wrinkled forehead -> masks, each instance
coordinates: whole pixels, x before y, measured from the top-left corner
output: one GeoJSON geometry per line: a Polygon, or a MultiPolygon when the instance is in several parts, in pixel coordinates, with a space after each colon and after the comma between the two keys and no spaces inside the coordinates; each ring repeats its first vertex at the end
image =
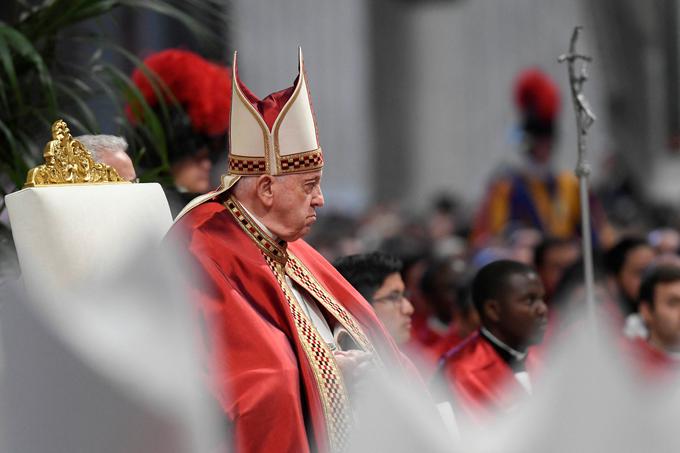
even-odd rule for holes
{"type": "Polygon", "coordinates": [[[323,171],[324,170],[321,169],[317,170],[299,174],[299,176],[301,176],[305,179],[321,179],[323,175],[323,171]]]}

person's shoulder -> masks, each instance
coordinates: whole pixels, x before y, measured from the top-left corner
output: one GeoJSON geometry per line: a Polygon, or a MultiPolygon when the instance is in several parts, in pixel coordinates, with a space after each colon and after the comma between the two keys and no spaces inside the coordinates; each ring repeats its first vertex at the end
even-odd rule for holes
{"type": "Polygon", "coordinates": [[[221,203],[211,201],[202,204],[194,208],[177,220],[171,227],[166,236],[166,240],[170,240],[178,243],[185,244],[201,242],[204,234],[212,230],[223,230],[224,226],[226,209],[221,203]]]}
{"type": "Polygon", "coordinates": [[[322,257],[322,255],[308,243],[302,239],[298,239],[288,244],[289,249],[294,253],[298,254],[302,253],[311,255],[315,257],[322,257]]]}
{"type": "Polygon", "coordinates": [[[190,227],[195,228],[199,228],[211,222],[217,217],[221,216],[226,210],[226,208],[223,204],[216,201],[210,201],[201,204],[195,207],[176,221],[172,228],[183,228],[190,227]]]}
{"type": "Polygon", "coordinates": [[[308,269],[318,277],[327,276],[331,276],[335,279],[340,278],[340,275],[328,260],[313,247],[305,241],[301,239],[296,240],[296,241],[288,243],[288,251],[307,267],[308,269]]]}
{"type": "Polygon", "coordinates": [[[451,348],[442,355],[439,362],[446,368],[457,368],[466,367],[470,357],[475,355],[479,349],[481,337],[478,331],[471,334],[461,342],[451,348]]]}

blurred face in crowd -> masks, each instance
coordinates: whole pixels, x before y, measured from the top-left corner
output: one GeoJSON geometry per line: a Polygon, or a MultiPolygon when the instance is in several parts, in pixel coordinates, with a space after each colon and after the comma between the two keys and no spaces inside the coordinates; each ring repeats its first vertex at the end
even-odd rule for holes
{"type": "Polygon", "coordinates": [[[658,283],[654,290],[654,300],[652,303],[645,301],[640,305],[640,312],[646,325],[650,332],[650,336],[649,341],[658,348],[669,351],[680,352],[680,281],[676,281],[665,283],[658,283]]]}
{"type": "Polygon", "coordinates": [[[190,193],[207,193],[210,189],[210,173],[212,166],[209,149],[206,146],[194,154],[186,157],[174,163],[171,167],[171,172],[175,186],[181,190],[184,190],[190,193]]]}
{"type": "Polygon", "coordinates": [[[400,344],[407,342],[410,337],[411,323],[411,317],[414,310],[412,305],[405,295],[405,286],[401,276],[397,271],[387,276],[380,288],[374,293],[371,303],[378,317],[397,343],[400,344]]]}
{"type": "Polygon", "coordinates": [[[577,244],[573,243],[561,243],[550,247],[544,252],[542,265],[537,270],[548,296],[552,295],[558,283],[562,277],[566,269],[577,261],[580,253],[577,244]]]}
{"type": "Polygon", "coordinates": [[[131,159],[125,151],[118,149],[116,150],[108,150],[110,151],[100,153],[100,161],[115,169],[119,176],[125,180],[131,182],[136,179],[136,173],[131,159]]]}
{"type": "Polygon", "coordinates": [[[266,224],[278,237],[286,241],[294,241],[306,235],[316,221],[316,209],[324,206],[324,199],[320,185],[322,174],[321,170],[312,172],[272,177],[270,192],[269,207],[266,224]]]}
{"type": "Polygon", "coordinates": [[[509,276],[503,296],[485,307],[492,312],[486,315],[493,323],[492,332],[508,345],[516,349],[521,350],[531,345],[541,343],[547,324],[547,316],[548,310],[544,301],[545,291],[537,273],[531,272],[527,273],[515,273],[509,276]]]}
{"type": "Polygon", "coordinates": [[[675,230],[668,228],[657,230],[650,234],[650,241],[658,254],[663,255],[673,255],[677,254],[680,247],[680,234],[675,230]]]}
{"type": "Polygon", "coordinates": [[[536,137],[531,140],[529,151],[529,155],[532,160],[536,163],[540,165],[545,165],[549,164],[552,156],[552,152],[553,140],[551,137],[536,137]]]}
{"type": "Polygon", "coordinates": [[[641,245],[630,250],[626,256],[624,263],[617,277],[617,282],[625,297],[632,301],[637,299],[642,277],[645,270],[652,262],[655,256],[653,249],[649,246],[645,245],[641,245]]]}
{"type": "Polygon", "coordinates": [[[458,288],[461,276],[460,274],[464,269],[464,263],[459,261],[463,258],[455,257],[451,257],[445,261],[437,268],[432,282],[432,286],[426,295],[425,295],[436,317],[442,322],[447,324],[454,320],[458,304],[458,288]]]}

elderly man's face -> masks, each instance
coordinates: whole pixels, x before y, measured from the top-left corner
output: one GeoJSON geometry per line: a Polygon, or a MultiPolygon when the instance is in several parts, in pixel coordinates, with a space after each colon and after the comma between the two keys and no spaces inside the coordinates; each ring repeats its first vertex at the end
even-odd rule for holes
{"type": "Polygon", "coordinates": [[[131,159],[125,151],[119,150],[111,150],[111,151],[102,153],[100,158],[101,162],[113,167],[122,179],[133,182],[136,178],[135,170],[131,159]]]}
{"type": "Polygon", "coordinates": [[[271,217],[274,222],[271,228],[276,235],[286,241],[295,241],[308,233],[312,225],[316,220],[316,209],[324,206],[324,200],[320,185],[322,174],[321,170],[307,173],[287,175],[275,178],[272,185],[273,201],[271,212],[271,217]]]}
{"type": "Polygon", "coordinates": [[[618,282],[626,297],[633,301],[637,299],[643,273],[653,261],[655,257],[655,253],[651,247],[646,245],[641,245],[629,251],[626,256],[625,261],[618,275],[618,282]]]}

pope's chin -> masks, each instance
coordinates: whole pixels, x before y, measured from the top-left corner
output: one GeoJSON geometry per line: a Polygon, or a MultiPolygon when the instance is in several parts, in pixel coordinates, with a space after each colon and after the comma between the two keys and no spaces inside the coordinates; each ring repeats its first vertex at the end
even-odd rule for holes
{"type": "Polygon", "coordinates": [[[302,238],[310,232],[311,226],[316,222],[316,216],[310,216],[312,217],[307,217],[303,225],[297,230],[286,235],[280,235],[279,237],[287,242],[292,242],[302,238]]]}
{"type": "Polygon", "coordinates": [[[307,225],[294,232],[287,235],[281,235],[280,238],[287,242],[293,242],[297,240],[302,238],[309,233],[311,225],[307,225]]]}
{"type": "Polygon", "coordinates": [[[298,239],[302,238],[308,234],[311,229],[313,222],[309,224],[308,224],[304,227],[303,227],[298,236],[298,239]]]}
{"type": "Polygon", "coordinates": [[[315,222],[316,224],[317,219],[316,215],[314,215],[306,218],[305,224],[304,228],[308,231],[315,222]]]}

